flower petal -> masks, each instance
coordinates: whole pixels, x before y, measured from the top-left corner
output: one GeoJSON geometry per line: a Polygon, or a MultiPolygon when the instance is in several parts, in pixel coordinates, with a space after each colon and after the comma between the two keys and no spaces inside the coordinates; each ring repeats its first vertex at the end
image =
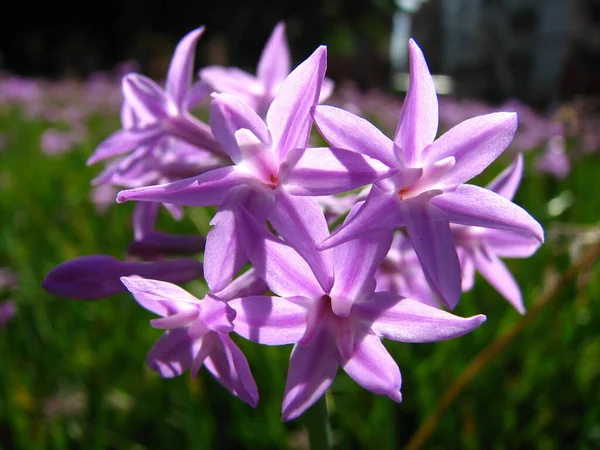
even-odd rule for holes
{"type": "MultiPolygon", "coordinates": [[[[330,235],[325,217],[318,203],[315,198],[292,196],[280,188],[275,191],[276,199],[276,204],[269,217],[269,221],[275,229],[302,257],[307,262],[323,290],[328,293],[333,284],[333,261],[331,251],[320,251],[316,249],[317,245],[330,235]]],[[[302,295],[297,292],[290,295],[302,295]]]]}
{"type": "Polygon", "coordinates": [[[410,70],[408,91],[404,102],[394,140],[396,151],[402,152],[396,156],[410,167],[419,165],[421,158],[421,152],[434,141],[438,127],[438,101],[433,80],[422,52],[414,40],[409,39],[409,50],[410,70]]]}
{"type": "Polygon", "coordinates": [[[180,109],[185,109],[185,101],[187,92],[190,90],[192,79],[192,73],[194,64],[196,45],[198,40],[204,31],[205,27],[200,27],[185,35],[178,44],[176,48],[172,59],[169,68],[166,81],[166,90],[171,96],[180,109]]]}
{"type": "Polygon", "coordinates": [[[148,145],[153,141],[159,139],[164,133],[162,129],[157,125],[152,125],[142,129],[130,130],[119,130],[108,137],[100,144],[86,162],[88,166],[103,160],[126,153],[144,145],[148,145]]]}
{"type": "Polygon", "coordinates": [[[157,202],[188,206],[205,206],[218,205],[222,203],[231,189],[245,183],[248,179],[247,175],[237,170],[235,166],[228,166],[209,171],[199,176],[164,184],[121,191],[117,194],[117,202],[121,203],[132,200],[157,202]]]}
{"type": "Polygon", "coordinates": [[[486,188],[510,200],[512,200],[519,186],[522,177],[523,169],[523,157],[521,153],[519,153],[512,164],[508,167],[487,186],[486,188]]]}
{"type": "Polygon", "coordinates": [[[122,78],[122,89],[125,100],[135,112],[139,111],[139,115],[144,116],[150,116],[155,118],[155,120],[159,121],[169,115],[169,113],[174,111],[175,105],[171,99],[167,97],[164,90],[156,83],[146,76],[134,73],[130,73],[122,78]]]}
{"type": "Polygon", "coordinates": [[[191,367],[193,359],[200,349],[203,340],[195,339],[191,339],[187,332],[187,328],[177,328],[166,332],[159,338],[147,354],[146,359],[147,363],[151,369],[157,372],[164,378],[171,378],[180,375],[189,368],[191,367]]]}
{"type": "MultiPolygon", "coordinates": [[[[381,265],[391,245],[393,234],[393,229],[373,231],[358,237],[333,248],[335,275],[335,281],[330,295],[332,299],[331,307],[336,315],[345,317],[349,315],[354,302],[370,297],[374,291],[376,284],[374,276],[375,272],[381,265]]],[[[345,221],[350,222],[354,215],[359,211],[360,205],[355,205],[345,221]]]]}
{"type": "Polygon", "coordinates": [[[333,234],[318,245],[318,249],[327,249],[343,243],[361,235],[369,233],[374,230],[384,229],[388,229],[392,230],[404,224],[398,201],[393,194],[386,192],[374,185],[362,207],[353,219],[337,229],[333,234]]]}
{"type": "Polygon", "coordinates": [[[540,224],[525,210],[499,194],[474,185],[461,185],[456,190],[446,192],[432,199],[431,203],[441,209],[449,220],[454,223],[490,228],[503,229],[527,234],[536,237],[540,242],[544,242],[544,232],[540,224]]]}
{"type": "Polygon", "coordinates": [[[298,417],[318,400],[327,390],[334,380],[339,365],[336,355],[335,339],[331,332],[324,326],[308,345],[304,346],[297,344],[292,351],[286,384],[282,410],[282,421],[288,421],[298,417]]]}
{"type": "Polygon", "coordinates": [[[236,137],[236,132],[241,129],[245,129],[249,130],[267,147],[271,145],[271,137],[266,125],[260,117],[245,103],[234,95],[226,94],[213,94],[213,98],[210,109],[211,113],[210,119],[210,123],[213,133],[223,148],[235,163],[239,163],[242,158],[241,152],[236,137]]]}
{"type": "Polygon", "coordinates": [[[450,313],[414,300],[404,298],[388,292],[378,292],[368,301],[355,305],[356,313],[366,324],[370,324],[372,330],[378,335],[390,339],[403,342],[416,343],[434,342],[461,336],[473,330],[486,320],[486,316],[480,315],[467,318],[458,317],[450,313]]]}
{"type": "Polygon", "coordinates": [[[144,278],[137,276],[131,276],[129,277],[121,277],[120,280],[133,295],[136,300],[142,307],[163,317],[170,316],[182,312],[197,311],[201,302],[195,297],[175,284],[144,278]]]}
{"type": "Polygon", "coordinates": [[[380,179],[385,178],[393,174],[396,169],[391,169],[376,160],[349,150],[333,148],[309,148],[307,149],[293,149],[288,155],[284,173],[280,172],[280,180],[290,194],[304,196],[318,196],[342,193],[374,182],[380,179]]]}
{"type": "Polygon", "coordinates": [[[207,236],[204,260],[204,275],[209,287],[212,292],[217,292],[226,288],[233,278],[248,260],[240,243],[239,225],[236,219],[236,210],[238,205],[242,205],[250,211],[251,215],[261,222],[265,222],[270,204],[269,199],[245,186],[239,186],[231,190],[210,223],[212,227],[207,236]]]}
{"type": "Polygon", "coordinates": [[[142,239],[154,230],[160,204],[155,202],[143,202],[135,205],[132,221],[133,222],[134,236],[137,241],[142,239]]]}
{"type": "Polygon", "coordinates": [[[455,158],[455,165],[439,181],[439,187],[452,187],[462,184],[479,174],[495,160],[508,146],[512,140],[517,128],[517,119],[515,113],[500,112],[480,116],[469,119],[451,129],[429,146],[425,153],[424,157],[427,164],[432,164],[451,156],[455,158]]]}
{"type": "Polygon", "coordinates": [[[281,20],[275,27],[270,36],[263,50],[258,63],[257,72],[257,78],[263,83],[266,92],[271,92],[279,86],[289,74],[291,70],[290,52],[287,43],[285,33],[285,24],[281,20]]]}
{"type": "Polygon", "coordinates": [[[210,371],[220,384],[232,393],[251,406],[256,407],[259,398],[256,384],[254,380],[247,361],[243,353],[231,339],[227,334],[217,333],[217,339],[213,345],[212,351],[206,359],[204,365],[210,371]]]}
{"type": "Polygon", "coordinates": [[[311,111],[318,101],[322,83],[326,69],[326,63],[327,52],[325,46],[320,46],[311,56],[290,73],[281,86],[267,113],[266,120],[273,139],[273,147],[277,152],[280,162],[284,160],[290,150],[296,148],[306,148],[313,122],[311,111]]]}
{"type": "MultiPolygon", "coordinates": [[[[158,231],[149,231],[141,239],[132,241],[128,246],[127,253],[147,260],[151,260],[166,255],[189,255],[199,253],[203,251],[205,247],[205,238],[199,234],[181,234],[169,233],[158,231]]],[[[153,204],[150,202],[142,202],[135,206],[146,204],[153,204]]]]}
{"type": "Polygon", "coordinates": [[[302,296],[312,298],[322,296],[323,292],[306,261],[300,256],[296,250],[271,234],[261,225],[242,206],[237,209],[237,219],[239,223],[239,230],[245,252],[258,273],[265,281],[271,290],[282,297],[302,296]]]}
{"type": "Polygon", "coordinates": [[[485,243],[486,248],[495,255],[504,258],[527,258],[531,256],[537,251],[541,244],[539,240],[533,236],[504,230],[486,229],[481,234],[482,239],[485,243]]]}
{"type": "Polygon", "coordinates": [[[316,106],[314,110],[314,121],[321,135],[332,147],[352,150],[378,160],[391,167],[396,167],[397,163],[392,151],[393,145],[392,141],[373,125],[364,119],[340,108],[329,106],[316,106]]]}
{"type": "Polygon", "coordinates": [[[228,303],[237,313],[234,323],[234,332],[245,338],[258,343],[268,345],[282,345],[296,343],[301,339],[306,329],[307,311],[305,307],[281,297],[257,296],[252,296],[233,300],[228,303]]]}
{"type": "Polygon", "coordinates": [[[525,309],[520,289],[514,278],[504,263],[499,258],[492,254],[479,251],[474,251],[473,256],[474,264],[477,269],[488,282],[502,295],[507,299],[520,314],[525,314],[525,309]]]}
{"type": "Polygon", "coordinates": [[[461,291],[461,281],[460,266],[448,220],[444,216],[438,209],[429,205],[406,201],[403,208],[403,215],[408,235],[418,257],[425,275],[433,291],[448,308],[453,309],[458,303],[461,291]]]}
{"type": "Polygon", "coordinates": [[[242,297],[265,294],[269,289],[256,270],[257,269],[251,268],[231,282],[226,288],[213,294],[224,301],[228,301],[242,297]]]}
{"type": "Polygon", "coordinates": [[[354,347],[354,351],[351,358],[341,362],[343,368],[354,381],[364,388],[376,394],[389,396],[394,401],[399,402],[403,399],[400,392],[401,382],[401,376],[400,371],[397,365],[382,343],[380,338],[374,334],[367,333],[361,339],[357,341],[354,347]]]}

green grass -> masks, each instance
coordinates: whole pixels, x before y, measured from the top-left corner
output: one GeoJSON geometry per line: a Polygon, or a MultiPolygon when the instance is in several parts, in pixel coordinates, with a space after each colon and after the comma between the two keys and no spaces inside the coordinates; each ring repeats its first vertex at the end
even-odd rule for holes
{"type": "MultiPolygon", "coordinates": [[[[249,359],[261,395],[258,408],[252,409],[220,387],[204,369],[195,380],[188,375],[165,381],[145,367],[145,354],[161,332],[147,325],[152,315],[138,306],[128,294],[96,302],[80,302],[53,297],[39,286],[47,271],[69,258],[99,252],[121,258],[132,233],[130,223],[133,204],[114,205],[101,216],[89,201],[89,182],[99,169],[85,167],[85,160],[100,140],[118,127],[117,118],[93,118],[87,141],[71,153],[49,158],[38,149],[44,123],[23,121],[16,110],[0,114],[0,132],[8,138],[8,145],[0,154],[0,266],[11,266],[19,276],[19,287],[1,298],[14,297],[20,312],[0,333],[0,449],[49,449],[306,448],[302,421],[280,422],[280,410],[290,348],[263,347],[235,338],[249,359]],[[61,399],[62,411],[50,414],[51,399],[61,399]]],[[[443,416],[424,448],[430,449],[517,448],[529,449],[600,448],[600,268],[597,264],[558,295],[516,340],[487,366],[443,416]]],[[[404,402],[399,404],[361,389],[341,370],[327,398],[337,448],[401,448],[437,404],[441,396],[476,354],[522,318],[480,277],[473,291],[463,296],[457,315],[487,314],[488,320],[481,328],[462,338],[440,343],[416,345],[385,342],[402,370],[404,402]]],[[[577,161],[569,178],[559,182],[533,171],[532,156],[527,155],[526,175],[516,200],[542,222],[547,231],[557,224],[597,224],[600,200],[596,192],[600,159],[595,153],[577,161]],[[575,202],[556,218],[548,214],[548,201],[566,191],[571,193],[575,202]]],[[[521,286],[528,308],[550,279],[565,270],[571,262],[567,249],[573,238],[547,242],[532,259],[507,261],[521,286]]],[[[161,218],[161,228],[193,232],[198,225],[205,230],[209,216],[197,210],[191,218],[177,224],[166,215],[161,218]]],[[[499,172],[509,159],[502,159],[480,181],[485,182],[499,172]]]]}

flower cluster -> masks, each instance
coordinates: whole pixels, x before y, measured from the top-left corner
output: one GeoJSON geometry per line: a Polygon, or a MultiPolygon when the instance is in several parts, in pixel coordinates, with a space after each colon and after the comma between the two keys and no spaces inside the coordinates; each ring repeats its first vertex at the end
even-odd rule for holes
{"type": "Polygon", "coordinates": [[[84,257],[59,265],[43,282],[48,291],[74,298],[97,299],[128,288],[140,305],[161,317],[150,323],[165,332],[147,355],[149,366],[167,378],[190,369],[193,376],[204,365],[227,390],[253,406],[258,402],[258,391],[245,357],[231,338],[231,332],[263,345],[293,345],[282,407],[283,420],[295,419],[321,397],[330,386],[340,365],[360,386],[400,402],[401,372],[382,343],[383,338],[404,342],[431,342],[457,337],[475,329],[486,319],[482,314],[464,319],[442,309],[457,306],[461,291],[471,289],[475,268],[521,312],[525,312],[519,289],[500,257],[528,257],[545,239],[540,224],[512,200],[521,177],[523,161],[520,157],[487,188],[468,184],[509,146],[517,127],[516,113],[493,113],[465,120],[438,138],[438,100],[424,56],[414,40],[409,42],[410,84],[393,140],[366,120],[341,108],[322,105],[332,90],[332,83],[325,78],[328,51],[323,45],[292,71],[283,23],[278,25],[267,42],[255,76],[235,68],[209,67],[200,71],[200,80],[193,82],[193,55],[203,27],[188,33],[177,46],[164,88],[141,74],[127,74],[123,79],[122,128],[101,144],[88,163],[111,159],[95,183],[125,187],[117,196],[117,202],[138,201],[133,219],[135,239],[129,252],[151,262],[123,262],[101,254],[84,257]],[[176,218],[183,214],[182,206],[217,206],[206,240],[198,236],[178,236],[155,230],[155,221],[161,204],[176,218]],[[197,279],[202,273],[210,291],[200,300],[174,284],[197,279]],[[190,111],[210,96],[210,124],[202,123],[190,111]],[[165,255],[197,253],[204,249],[203,266],[195,258],[164,259],[165,255]],[[329,146],[316,147],[310,141],[313,124],[329,146]]]}

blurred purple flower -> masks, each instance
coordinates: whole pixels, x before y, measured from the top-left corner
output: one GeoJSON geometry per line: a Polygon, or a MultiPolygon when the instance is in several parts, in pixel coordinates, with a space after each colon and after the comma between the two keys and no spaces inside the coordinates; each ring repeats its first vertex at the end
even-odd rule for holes
{"type": "Polygon", "coordinates": [[[569,160],[565,150],[565,144],[563,136],[553,136],[547,143],[545,151],[537,157],[535,164],[536,168],[540,171],[549,173],[560,179],[564,179],[570,172],[571,168],[569,160]]]}
{"type": "Polygon", "coordinates": [[[4,327],[17,313],[17,309],[16,305],[13,300],[6,300],[0,303],[0,328],[4,327]]]}

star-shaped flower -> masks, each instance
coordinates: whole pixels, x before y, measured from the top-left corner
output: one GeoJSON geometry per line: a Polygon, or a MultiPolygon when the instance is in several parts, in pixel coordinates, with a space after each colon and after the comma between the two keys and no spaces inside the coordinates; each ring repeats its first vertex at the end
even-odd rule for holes
{"type": "MultiPolygon", "coordinates": [[[[462,291],[468,291],[473,287],[475,270],[479,271],[483,277],[509,301],[522,315],[526,312],[519,287],[511,274],[500,258],[525,258],[531,256],[540,246],[539,240],[530,235],[501,229],[490,229],[472,226],[452,225],[452,232],[459,256],[462,272],[462,291]]],[[[506,169],[486,187],[491,191],[512,201],[521,180],[523,168],[523,159],[520,153],[513,164],[506,169]]]]}
{"type": "Polygon", "coordinates": [[[460,336],[476,328],[485,320],[484,316],[461,318],[436,308],[387,292],[375,292],[374,274],[385,256],[391,241],[391,231],[383,230],[352,240],[325,252],[331,252],[334,263],[331,274],[334,281],[331,289],[322,289],[307,262],[293,248],[269,233],[241,206],[238,210],[242,226],[239,230],[246,235],[243,241],[246,252],[255,268],[276,296],[250,296],[232,300],[229,304],[238,312],[234,324],[234,331],[246,338],[265,345],[295,344],[291,357],[282,410],[283,420],[289,420],[299,416],[323,395],[334,380],[339,365],[360,385],[375,393],[385,395],[396,401],[401,401],[401,377],[398,367],[381,342],[382,337],[405,342],[431,342],[460,336]]]}
{"type": "Polygon", "coordinates": [[[367,121],[343,110],[327,106],[317,106],[314,115],[316,125],[323,136],[333,147],[350,149],[380,160],[398,173],[374,185],[363,207],[354,219],[320,245],[320,249],[330,248],[354,237],[381,228],[391,229],[404,226],[418,256],[430,286],[445,305],[453,309],[458,302],[461,289],[460,265],[450,230],[450,223],[511,230],[527,234],[543,242],[544,234],[539,223],[520,207],[492,191],[464,183],[484,170],[510,143],[517,126],[516,113],[494,113],[466,120],[435,140],[438,126],[438,104],[434,84],[423,55],[416,43],[412,39],[409,43],[410,67],[410,84],[393,142],[367,121]]]}
{"type": "Polygon", "coordinates": [[[174,284],[139,277],[121,277],[122,282],[142,307],[162,317],[151,321],[153,327],[166,330],[150,350],[147,356],[148,365],[166,378],[177,376],[189,369],[194,378],[203,364],[221,384],[233,394],[252,406],[256,406],[258,399],[258,391],[245,356],[228,335],[232,330],[236,312],[221,299],[208,293],[201,301],[174,284]]]}

